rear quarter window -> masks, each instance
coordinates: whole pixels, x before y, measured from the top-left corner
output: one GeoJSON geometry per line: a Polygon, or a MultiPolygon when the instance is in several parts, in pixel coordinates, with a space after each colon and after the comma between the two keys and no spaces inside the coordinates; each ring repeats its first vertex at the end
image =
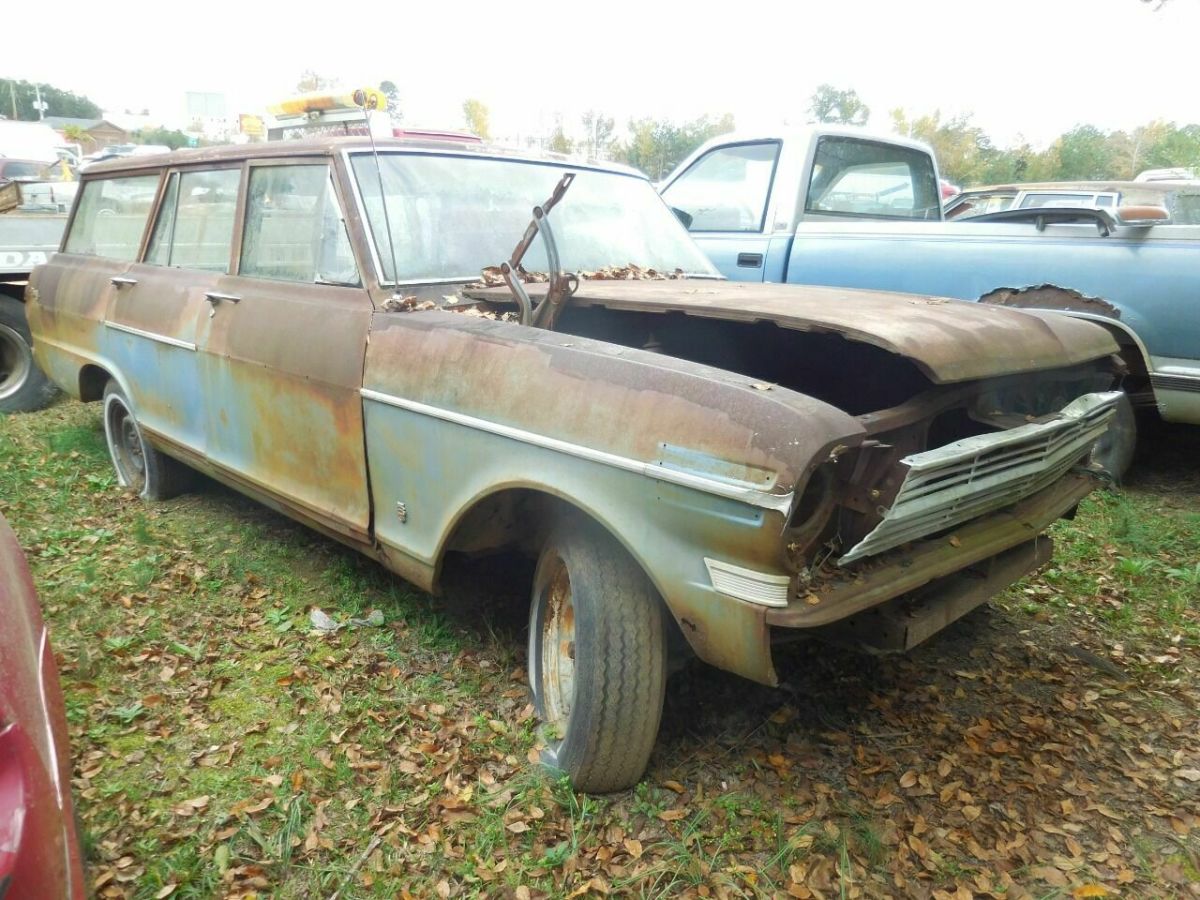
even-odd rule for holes
{"type": "Polygon", "coordinates": [[[88,180],[82,185],[73,220],[64,247],[65,252],[96,256],[123,261],[132,261],[136,259],[148,218],[153,207],[160,175],[156,174],[88,180]]]}

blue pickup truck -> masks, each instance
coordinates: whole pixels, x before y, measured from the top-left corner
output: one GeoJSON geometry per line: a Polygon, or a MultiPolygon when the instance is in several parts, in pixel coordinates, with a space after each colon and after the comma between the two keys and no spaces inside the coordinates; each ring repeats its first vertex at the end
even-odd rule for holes
{"type": "Polygon", "coordinates": [[[663,181],[660,192],[720,271],[733,280],[785,282],[898,291],[1058,311],[1102,323],[1118,340],[1128,372],[1124,382],[1127,398],[1110,441],[1110,468],[1123,471],[1132,457],[1136,433],[1133,406],[1152,408],[1167,421],[1200,424],[1200,225],[1172,224],[1159,209],[1050,209],[1018,210],[956,222],[943,221],[937,166],[930,148],[918,142],[846,128],[817,126],[795,131],[717,137],[700,148],[663,181]]]}

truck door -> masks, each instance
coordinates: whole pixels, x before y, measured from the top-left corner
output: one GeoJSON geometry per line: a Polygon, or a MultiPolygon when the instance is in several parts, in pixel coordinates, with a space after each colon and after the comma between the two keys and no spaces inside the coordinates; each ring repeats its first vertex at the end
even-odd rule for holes
{"type": "Polygon", "coordinates": [[[771,273],[777,262],[769,252],[772,243],[767,212],[782,144],[777,140],[725,144],[715,147],[698,158],[663,190],[662,196],[683,222],[692,236],[723,275],[732,280],[745,281],[781,280],[783,256],[778,259],[779,272],[771,273]]]}

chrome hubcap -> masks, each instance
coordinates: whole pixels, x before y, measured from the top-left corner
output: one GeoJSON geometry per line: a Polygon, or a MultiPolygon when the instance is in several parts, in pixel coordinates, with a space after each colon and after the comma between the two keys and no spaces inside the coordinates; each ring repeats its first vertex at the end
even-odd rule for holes
{"type": "Polygon", "coordinates": [[[0,400],[15,394],[27,380],[32,367],[32,356],[30,348],[21,335],[9,326],[0,324],[0,400]]]}

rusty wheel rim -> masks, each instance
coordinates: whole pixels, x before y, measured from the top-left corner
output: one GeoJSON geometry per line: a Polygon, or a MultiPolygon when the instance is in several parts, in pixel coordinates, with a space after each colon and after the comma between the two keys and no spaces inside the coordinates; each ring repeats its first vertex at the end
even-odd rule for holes
{"type": "Polygon", "coordinates": [[[545,722],[557,732],[560,738],[565,735],[572,709],[575,689],[575,618],[570,579],[567,568],[560,562],[545,592],[545,607],[541,620],[541,649],[540,670],[545,722]]]}
{"type": "Polygon", "coordinates": [[[124,404],[116,396],[109,396],[106,406],[105,430],[110,452],[120,483],[140,494],[145,485],[145,455],[140,432],[132,415],[124,404]]]}
{"type": "Polygon", "coordinates": [[[27,344],[18,332],[6,325],[0,324],[0,399],[6,398],[16,393],[28,379],[32,366],[32,356],[27,344]]]}

